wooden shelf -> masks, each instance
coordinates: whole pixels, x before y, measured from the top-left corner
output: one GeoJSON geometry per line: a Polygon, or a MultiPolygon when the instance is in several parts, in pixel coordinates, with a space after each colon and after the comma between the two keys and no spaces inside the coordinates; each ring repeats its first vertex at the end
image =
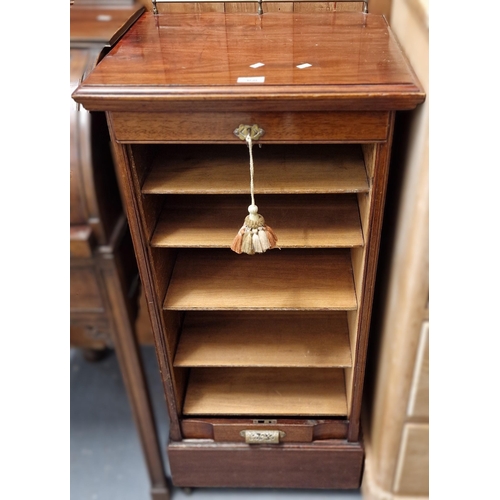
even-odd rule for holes
{"type": "MultiPolygon", "coordinates": [[[[363,238],[356,195],[263,195],[258,199],[259,211],[278,235],[280,248],[299,248],[354,247],[363,245],[363,238]]],[[[169,196],[164,207],[151,242],[154,247],[197,247],[201,248],[220,247],[229,248],[246,215],[250,197],[241,195],[225,196],[205,196],[169,196]]]]}
{"type": "Polygon", "coordinates": [[[346,316],[345,312],[318,312],[310,313],[298,312],[278,313],[269,311],[221,312],[204,313],[192,311],[186,314],[173,366],[190,367],[317,367],[322,368],[351,366],[351,357],[346,316]]]}
{"type": "Polygon", "coordinates": [[[179,250],[170,282],[163,305],[164,309],[179,310],[251,310],[255,309],[300,310],[354,310],[357,306],[350,255],[350,251],[342,249],[288,250],[273,249],[263,254],[248,255],[244,254],[238,255],[230,250],[210,249],[202,251],[190,249],[179,250]]]}
{"type": "MultiPolygon", "coordinates": [[[[293,194],[344,193],[367,192],[369,188],[361,149],[360,145],[280,145],[265,144],[260,149],[257,145],[253,149],[255,172],[255,194],[293,194]]],[[[191,145],[165,146],[159,147],[151,168],[142,188],[143,194],[248,194],[250,181],[248,149],[245,144],[229,145],[191,145]]]]}
{"type": "Polygon", "coordinates": [[[346,415],[347,411],[343,369],[301,368],[192,368],[190,374],[183,410],[184,415],[217,415],[308,416],[329,416],[346,415]]]}

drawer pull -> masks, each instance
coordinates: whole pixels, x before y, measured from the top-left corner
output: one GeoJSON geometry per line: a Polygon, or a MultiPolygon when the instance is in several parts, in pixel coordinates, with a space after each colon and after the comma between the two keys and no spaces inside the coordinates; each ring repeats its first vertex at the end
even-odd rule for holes
{"type": "Polygon", "coordinates": [[[277,444],[280,442],[280,438],[284,438],[287,434],[285,432],[276,430],[244,430],[240,432],[241,436],[245,438],[245,442],[248,444],[277,444]]]}

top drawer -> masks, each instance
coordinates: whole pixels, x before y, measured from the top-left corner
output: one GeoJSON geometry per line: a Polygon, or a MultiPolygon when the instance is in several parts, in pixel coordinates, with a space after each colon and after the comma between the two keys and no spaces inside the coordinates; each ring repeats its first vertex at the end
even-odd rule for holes
{"type": "Polygon", "coordinates": [[[299,143],[358,142],[368,142],[385,141],[388,135],[389,125],[389,112],[354,112],[346,111],[324,112],[313,111],[309,112],[194,112],[160,112],[154,113],[138,112],[134,113],[124,112],[111,112],[112,125],[118,142],[134,143],[175,142],[241,142],[232,132],[241,124],[251,125],[256,124],[265,131],[259,142],[299,143]]]}

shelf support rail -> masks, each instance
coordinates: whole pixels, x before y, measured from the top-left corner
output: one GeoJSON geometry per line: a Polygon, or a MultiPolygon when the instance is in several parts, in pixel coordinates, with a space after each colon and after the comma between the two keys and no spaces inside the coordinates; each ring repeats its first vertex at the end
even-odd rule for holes
{"type": "MultiPolygon", "coordinates": [[[[218,1],[216,0],[152,0],[153,12],[156,16],[158,14],[157,3],[208,3],[218,1]]],[[[338,2],[345,3],[363,3],[363,12],[368,14],[368,0],[337,0],[338,2]]],[[[288,2],[291,0],[253,0],[258,2],[258,14],[263,16],[263,11],[262,6],[263,2],[288,2]]],[[[234,2],[251,3],[252,0],[232,0],[230,1],[234,2]]],[[[299,1],[312,2],[316,2],[319,0],[301,0],[299,1]]]]}

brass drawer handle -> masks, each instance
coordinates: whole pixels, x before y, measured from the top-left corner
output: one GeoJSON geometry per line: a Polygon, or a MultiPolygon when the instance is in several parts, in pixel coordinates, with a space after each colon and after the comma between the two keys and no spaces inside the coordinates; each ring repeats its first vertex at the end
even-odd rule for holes
{"type": "Polygon", "coordinates": [[[240,432],[241,436],[245,438],[245,442],[248,444],[277,444],[280,442],[280,438],[284,438],[287,434],[285,432],[276,430],[244,430],[240,432]]]}

